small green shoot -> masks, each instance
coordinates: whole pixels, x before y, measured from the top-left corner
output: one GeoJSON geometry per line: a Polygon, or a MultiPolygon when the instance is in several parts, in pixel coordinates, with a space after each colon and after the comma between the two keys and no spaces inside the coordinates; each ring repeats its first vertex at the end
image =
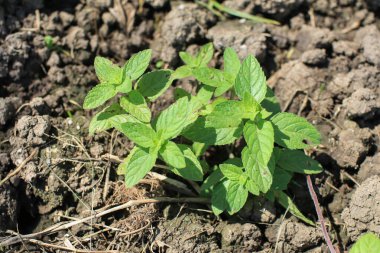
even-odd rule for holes
{"type": "Polygon", "coordinates": [[[224,20],[226,16],[222,14],[225,13],[239,18],[244,19],[251,21],[255,23],[269,24],[276,25],[281,25],[278,21],[254,15],[227,7],[220,3],[215,0],[209,0],[207,4],[201,1],[195,1],[200,5],[205,7],[209,10],[215,15],[224,20]]]}

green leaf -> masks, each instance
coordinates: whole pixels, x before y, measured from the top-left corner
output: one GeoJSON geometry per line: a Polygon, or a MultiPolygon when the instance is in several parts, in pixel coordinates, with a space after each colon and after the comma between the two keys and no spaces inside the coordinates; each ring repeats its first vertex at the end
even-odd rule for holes
{"type": "Polygon", "coordinates": [[[242,150],[242,160],[245,168],[249,176],[259,188],[261,192],[265,193],[271,188],[273,177],[274,168],[275,168],[274,158],[273,155],[267,165],[263,165],[255,160],[256,154],[247,147],[242,150]]]}
{"type": "Polygon", "coordinates": [[[121,129],[121,125],[122,123],[131,122],[139,122],[135,118],[130,115],[128,115],[118,104],[114,104],[108,107],[107,107],[98,113],[92,118],[90,123],[89,126],[89,131],[90,135],[107,130],[113,127],[114,127],[120,131],[121,129]]]}
{"type": "Polygon", "coordinates": [[[242,121],[244,119],[254,118],[259,111],[254,107],[248,104],[241,101],[230,100],[216,104],[213,110],[210,114],[206,116],[206,127],[225,128],[235,127],[239,125],[242,121]]]}
{"type": "Polygon", "coordinates": [[[238,182],[230,181],[228,185],[227,192],[226,200],[227,204],[227,208],[226,209],[230,215],[231,215],[237,212],[243,207],[247,200],[248,195],[248,191],[245,189],[243,185],[239,184],[238,182]]]}
{"type": "Polygon", "coordinates": [[[237,166],[230,164],[220,164],[219,167],[225,177],[232,181],[239,181],[241,177],[243,174],[243,170],[237,166]]]}
{"type": "Polygon", "coordinates": [[[249,121],[245,124],[243,132],[244,138],[246,141],[248,147],[253,153],[253,158],[258,165],[265,166],[267,165],[271,157],[274,146],[274,131],[271,122],[259,119],[254,122],[253,121],[249,121]]]}
{"type": "Polygon", "coordinates": [[[192,69],[187,64],[176,69],[173,73],[171,77],[173,80],[178,79],[180,79],[192,76],[192,69]]]}
{"type": "Polygon", "coordinates": [[[232,158],[225,160],[227,161],[222,162],[225,164],[229,164],[234,165],[238,167],[243,167],[243,164],[241,158],[234,157],[236,158],[232,158]]]}
{"type": "Polygon", "coordinates": [[[224,181],[217,183],[212,191],[211,202],[212,211],[213,211],[215,215],[219,215],[220,214],[225,210],[226,210],[228,206],[227,199],[227,190],[228,186],[231,181],[225,180],[224,181]]]}
{"type": "Polygon", "coordinates": [[[182,51],[180,53],[179,51],[179,56],[181,59],[185,64],[191,66],[189,67],[194,67],[196,65],[195,61],[196,63],[196,58],[189,54],[189,53],[182,51]]]}
{"type": "Polygon", "coordinates": [[[183,129],[187,126],[187,120],[191,112],[189,106],[189,102],[187,97],[183,97],[178,100],[173,104],[163,111],[158,117],[155,128],[157,132],[161,130],[163,133],[163,139],[170,139],[175,137],[180,134],[183,129]]]}
{"type": "Polygon", "coordinates": [[[306,119],[297,116],[291,113],[282,112],[275,115],[271,118],[271,120],[274,126],[275,134],[275,141],[278,145],[292,149],[303,149],[312,146],[320,144],[320,134],[313,125],[309,123],[306,119]]]}
{"type": "Polygon", "coordinates": [[[190,93],[183,89],[178,87],[177,86],[174,90],[174,96],[175,100],[177,100],[183,97],[188,97],[186,98],[191,99],[192,95],[190,93]]]}
{"type": "Polygon", "coordinates": [[[286,190],[288,187],[288,185],[293,175],[292,173],[284,170],[284,169],[277,167],[276,167],[274,171],[273,181],[272,183],[271,190],[286,190]]]}
{"type": "Polygon", "coordinates": [[[380,238],[376,235],[373,233],[369,232],[359,237],[357,241],[350,250],[349,253],[376,253],[380,252],[380,238]]]}
{"type": "Polygon", "coordinates": [[[118,168],[117,169],[117,175],[125,175],[127,170],[127,166],[129,162],[133,156],[136,151],[140,149],[139,147],[135,146],[134,146],[132,150],[131,150],[126,158],[124,158],[123,162],[119,164],[118,168]]]}
{"type": "Polygon", "coordinates": [[[205,179],[201,187],[200,191],[200,195],[203,196],[210,196],[210,194],[212,191],[215,185],[221,181],[224,177],[224,176],[220,169],[218,168],[217,168],[205,179]]]}
{"type": "Polygon", "coordinates": [[[223,84],[228,85],[231,83],[228,81],[224,72],[220,70],[213,68],[204,67],[200,67],[193,70],[193,74],[198,81],[209,86],[216,87],[222,86],[223,84]]]}
{"type": "Polygon", "coordinates": [[[139,120],[146,123],[150,122],[151,118],[151,112],[144,98],[137,90],[133,90],[126,96],[120,98],[120,104],[122,108],[139,120]]]}
{"type": "Polygon", "coordinates": [[[116,86],[115,88],[117,92],[123,93],[125,94],[129,93],[132,89],[132,82],[129,77],[125,76],[125,77],[121,84],[116,86]]]}
{"type": "Polygon", "coordinates": [[[247,92],[253,96],[259,104],[265,97],[267,87],[266,82],[266,78],[261,68],[259,63],[255,57],[250,55],[245,58],[240,69],[235,81],[235,88],[236,94],[240,97],[238,98],[243,98],[244,94],[247,92]]]}
{"type": "Polygon", "coordinates": [[[206,120],[205,127],[224,128],[230,128],[239,126],[241,123],[243,118],[248,115],[242,110],[242,105],[241,101],[230,100],[217,104],[214,109],[210,114],[206,116],[206,120]]]}
{"type": "Polygon", "coordinates": [[[161,156],[165,163],[175,168],[185,168],[186,164],[184,155],[180,148],[174,142],[170,141],[167,142],[167,143],[163,145],[159,151],[160,156],[161,156]]]}
{"type": "Polygon", "coordinates": [[[92,109],[97,107],[103,104],[108,100],[115,96],[117,92],[116,91],[114,86],[109,84],[98,84],[98,85],[91,89],[85,98],[83,105],[84,110],[85,109],[92,109]]]}
{"type": "Polygon", "coordinates": [[[200,155],[204,154],[208,147],[206,144],[197,142],[194,142],[192,145],[192,149],[194,153],[197,157],[202,156],[200,155]]]}
{"type": "Polygon", "coordinates": [[[122,132],[131,140],[138,145],[142,147],[147,148],[155,146],[155,142],[154,142],[157,137],[157,135],[153,129],[151,127],[141,123],[133,123],[127,122],[129,123],[123,123],[121,126],[122,132]]]}
{"type": "Polygon", "coordinates": [[[241,167],[243,166],[241,159],[240,159],[234,158],[236,159],[231,159],[227,160],[224,164],[219,165],[220,169],[222,173],[228,180],[233,181],[238,183],[251,193],[255,195],[259,195],[259,188],[255,182],[249,178],[247,174],[243,171],[241,167]]]}
{"type": "Polygon", "coordinates": [[[311,220],[304,216],[301,212],[293,202],[291,198],[283,192],[281,191],[276,191],[275,194],[276,198],[278,201],[284,208],[289,210],[289,212],[306,223],[311,225],[314,226],[315,224],[311,220]]]}
{"type": "Polygon", "coordinates": [[[240,126],[232,127],[221,128],[207,127],[205,125],[205,117],[200,117],[183,132],[183,136],[190,140],[203,143],[210,145],[224,145],[229,144],[233,142],[242,135],[243,124],[238,125],[240,126]]]}
{"type": "Polygon", "coordinates": [[[199,51],[195,59],[195,62],[194,62],[196,66],[202,66],[200,67],[207,66],[207,65],[212,59],[214,52],[213,44],[211,42],[202,46],[199,51]]]}
{"type": "Polygon", "coordinates": [[[220,83],[222,84],[216,88],[214,93],[216,97],[219,97],[220,96],[229,90],[233,87],[233,83],[225,82],[224,83],[220,83]]]}
{"type": "Polygon", "coordinates": [[[275,114],[280,113],[281,111],[280,105],[272,89],[268,87],[267,86],[267,90],[266,95],[264,99],[261,103],[261,106],[267,110],[267,111],[272,113],[275,114]]]}
{"type": "Polygon", "coordinates": [[[248,191],[254,195],[259,196],[260,192],[258,185],[252,180],[253,179],[248,178],[244,186],[248,191]]]}
{"type": "Polygon", "coordinates": [[[118,66],[114,64],[109,60],[105,58],[98,56],[95,57],[94,65],[96,74],[101,83],[115,84],[119,84],[122,82],[123,72],[122,74],[122,69],[118,66]]]}
{"type": "Polygon", "coordinates": [[[203,85],[199,90],[196,96],[199,101],[204,105],[208,104],[210,99],[211,99],[214,91],[214,88],[206,85],[203,85]]]}
{"type": "Polygon", "coordinates": [[[137,83],[137,90],[145,97],[146,97],[151,101],[152,101],[159,97],[162,93],[166,91],[167,89],[171,84],[173,79],[170,78],[172,71],[170,70],[157,70],[145,74],[141,77],[137,83]]]}
{"type": "Polygon", "coordinates": [[[149,63],[151,59],[152,50],[151,49],[148,49],[141,51],[138,53],[133,55],[125,64],[123,68],[124,75],[128,76],[131,80],[135,80],[138,78],[145,72],[149,65],[149,63]]]}
{"type": "Polygon", "coordinates": [[[322,167],[318,162],[306,155],[305,155],[303,151],[295,150],[288,150],[284,149],[280,154],[277,164],[279,166],[285,170],[292,172],[294,172],[304,174],[317,174],[321,172],[322,172],[323,168],[322,167]]]}
{"type": "Polygon", "coordinates": [[[157,158],[157,154],[152,154],[147,151],[149,150],[143,149],[138,147],[131,155],[130,153],[131,156],[126,164],[124,164],[125,170],[124,168],[125,174],[125,183],[127,188],[129,188],[133,186],[139,182],[153,167],[157,158]]]}
{"type": "Polygon", "coordinates": [[[237,54],[233,48],[229,47],[227,48],[226,48],[223,55],[224,61],[224,70],[225,72],[230,74],[231,76],[231,81],[233,81],[234,82],[239,71],[241,64],[240,60],[237,54]]]}
{"type": "Polygon", "coordinates": [[[172,171],[186,179],[196,181],[202,181],[203,179],[203,172],[202,167],[200,163],[195,155],[192,151],[191,148],[185,145],[179,144],[178,146],[181,150],[182,151],[185,158],[185,164],[186,162],[185,168],[173,168],[172,171]]]}

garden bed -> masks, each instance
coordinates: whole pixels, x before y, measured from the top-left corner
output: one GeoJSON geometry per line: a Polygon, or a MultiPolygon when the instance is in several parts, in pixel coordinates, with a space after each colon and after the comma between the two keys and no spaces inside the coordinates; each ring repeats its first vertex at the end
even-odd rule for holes
{"type": "MultiPolygon", "coordinates": [[[[362,233],[369,231],[380,234],[380,154],[378,149],[380,130],[380,26],[379,16],[380,6],[376,0],[294,1],[223,1],[224,6],[278,20],[282,25],[258,24],[228,16],[223,21],[201,5],[190,1],[151,0],[147,1],[104,0],[28,1],[0,0],[0,180],[7,179],[0,182],[0,243],[5,243],[4,252],[30,251],[35,252],[68,252],[81,249],[85,252],[95,251],[148,252],[275,252],[328,252],[319,224],[315,227],[306,224],[291,215],[282,207],[263,198],[251,197],[239,214],[214,216],[208,205],[185,200],[195,194],[192,186],[178,177],[156,167],[155,172],[184,183],[191,193],[184,191],[153,173],[133,188],[125,189],[123,176],[117,176],[117,166],[133,147],[132,143],[116,130],[89,136],[88,129],[90,119],[96,112],[82,109],[85,94],[98,83],[93,64],[96,55],[104,56],[121,65],[138,51],[149,48],[153,50],[153,61],[148,69],[175,68],[183,64],[177,54],[181,51],[196,52],[201,45],[212,42],[217,52],[209,65],[222,66],[222,52],[227,47],[234,48],[241,59],[252,53],[263,66],[269,87],[273,88],[283,110],[305,117],[322,133],[322,144],[310,151],[325,169],[322,173],[312,176],[333,243],[343,253],[362,233]],[[136,203],[132,201],[170,196],[154,203],[136,203]],[[93,216],[69,227],[56,230],[55,224],[66,224],[93,216]],[[126,203],[132,204],[108,214],[103,212],[126,203]],[[17,233],[30,236],[21,241],[17,233]],[[47,46],[48,35],[52,38],[51,46],[47,46]],[[6,177],[16,170],[15,176],[6,177]]],[[[301,211],[310,219],[317,222],[318,218],[303,175],[298,175],[287,191],[301,211]]],[[[151,106],[154,115],[175,101],[174,87],[180,87],[189,92],[194,91],[195,79],[188,78],[176,82],[151,106]]],[[[218,164],[229,158],[224,146],[210,148],[203,158],[210,164],[218,164]]]]}

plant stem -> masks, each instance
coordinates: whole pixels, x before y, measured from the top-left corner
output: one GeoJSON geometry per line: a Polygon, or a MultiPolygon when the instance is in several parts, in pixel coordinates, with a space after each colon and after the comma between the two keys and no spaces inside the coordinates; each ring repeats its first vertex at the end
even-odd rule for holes
{"type": "Polygon", "coordinates": [[[317,214],[320,224],[321,222],[321,227],[323,232],[324,238],[326,242],[331,253],[336,253],[336,251],[332,243],[329,235],[327,231],[324,218],[321,210],[320,207],[318,199],[313,187],[313,184],[310,175],[307,175],[307,182],[308,188],[314,204],[317,214]]]}

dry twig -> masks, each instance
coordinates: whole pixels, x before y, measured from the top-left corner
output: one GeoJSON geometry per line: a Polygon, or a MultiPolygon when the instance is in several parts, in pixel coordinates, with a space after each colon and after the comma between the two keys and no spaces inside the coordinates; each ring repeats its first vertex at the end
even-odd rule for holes
{"type": "Polygon", "coordinates": [[[19,173],[22,169],[29,161],[33,159],[33,158],[37,153],[38,149],[34,149],[30,155],[23,161],[21,163],[14,171],[9,173],[5,178],[0,181],[0,187],[3,184],[12,177],[19,173]]]}
{"type": "Polygon", "coordinates": [[[209,204],[210,200],[206,198],[179,198],[161,197],[156,198],[135,200],[128,201],[128,202],[111,208],[87,217],[67,223],[63,223],[57,224],[40,232],[32,234],[26,235],[22,235],[11,237],[0,242],[0,247],[5,247],[13,245],[21,242],[21,240],[29,241],[32,239],[45,235],[68,229],[72,227],[86,222],[93,219],[99,218],[105,215],[121,210],[134,206],[145,204],[156,203],[190,203],[209,204]]]}

